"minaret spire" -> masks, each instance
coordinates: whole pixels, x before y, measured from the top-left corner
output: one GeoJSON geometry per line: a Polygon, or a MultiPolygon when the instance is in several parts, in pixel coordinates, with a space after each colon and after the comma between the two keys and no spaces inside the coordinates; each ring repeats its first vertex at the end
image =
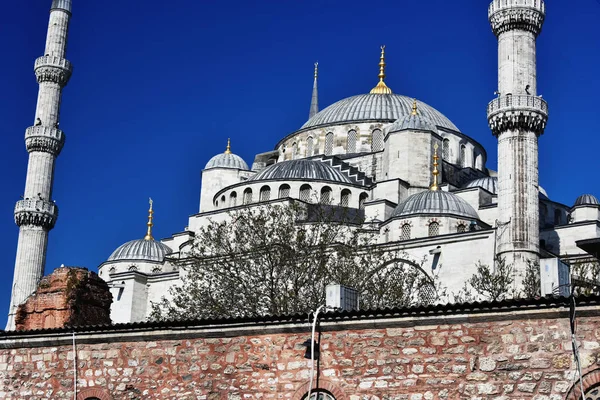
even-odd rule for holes
{"type": "Polygon", "coordinates": [[[314,79],[312,95],[310,110],[309,115],[309,119],[311,118],[319,112],[318,99],[318,63],[317,61],[314,65],[314,79]]]}
{"type": "Polygon", "coordinates": [[[150,197],[149,202],[149,206],[150,204],[147,226],[147,232],[145,238],[144,236],[144,240],[150,241],[154,239],[152,235],[153,221],[153,213],[154,215],[153,206],[153,201],[150,197]]]}
{"type": "Polygon", "coordinates": [[[72,70],[71,63],[65,58],[69,24],[71,16],[71,0],[53,0],[49,20],[44,56],[38,58],[35,62],[34,70],[39,86],[38,102],[34,118],[34,125],[26,129],[25,142],[29,157],[25,189],[23,199],[17,202],[14,213],[16,223],[19,227],[19,234],[8,320],[6,330],[15,329],[14,315],[18,306],[26,300],[36,289],[39,281],[43,276],[45,265],[48,233],[54,226],[58,216],[58,210],[52,199],[52,193],[55,161],[64,146],[65,135],[59,128],[59,120],[62,90],[70,79],[72,70]]]}
{"type": "MultiPolygon", "coordinates": [[[[438,169],[439,164],[438,163],[439,158],[438,153],[438,145],[437,142],[434,146],[433,165],[433,169],[432,173],[433,177],[433,183],[430,188],[430,190],[435,191],[439,190],[438,181],[439,170],[438,169]]],[[[416,100],[414,104],[416,105],[416,100]]]]}
{"type": "Polygon", "coordinates": [[[385,84],[384,80],[386,76],[385,71],[386,64],[385,59],[385,44],[381,48],[381,53],[379,65],[380,69],[378,77],[379,77],[379,81],[377,85],[369,92],[372,94],[391,94],[392,90],[385,84]]]}
{"type": "Polygon", "coordinates": [[[226,154],[230,154],[232,153],[231,150],[231,143],[230,138],[228,138],[227,145],[226,149],[224,153],[226,154]]]}

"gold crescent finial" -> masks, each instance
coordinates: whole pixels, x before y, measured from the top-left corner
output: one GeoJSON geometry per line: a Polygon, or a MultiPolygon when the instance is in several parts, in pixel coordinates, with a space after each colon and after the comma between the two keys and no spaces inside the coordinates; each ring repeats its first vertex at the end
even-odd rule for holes
{"type": "Polygon", "coordinates": [[[379,82],[375,88],[370,91],[371,94],[391,94],[392,90],[385,84],[384,80],[386,76],[385,73],[385,69],[386,65],[385,60],[385,44],[381,48],[381,53],[379,65],[380,69],[378,77],[379,77],[379,82]]]}
{"type": "Polygon", "coordinates": [[[147,233],[144,239],[149,241],[154,239],[152,235],[153,219],[153,212],[154,214],[153,207],[153,201],[150,197],[149,201],[149,205],[150,205],[149,209],[149,213],[147,225],[147,233]]]}
{"type": "Polygon", "coordinates": [[[318,77],[318,63],[319,65],[318,60],[316,63],[315,61],[314,68],[314,75],[315,81],[318,77]]]}
{"type": "Polygon", "coordinates": [[[233,153],[231,151],[230,138],[228,138],[227,146],[226,149],[225,154],[229,154],[233,153]]]}
{"type": "Polygon", "coordinates": [[[417,100],[415,99],[414,98],[412,110],[412,115],[415,116],[417,115],[417,100]]]}
{"type": "Polygon", "coordinates": [[[433,166],[433,183],[430,188],[430,190],[435,191],[439,190],[438,181],[439,170],[438,169],[438,162],[439,158],[438,153],[438,149],[439,147],[437,143],[434,145],[433,166]]]}

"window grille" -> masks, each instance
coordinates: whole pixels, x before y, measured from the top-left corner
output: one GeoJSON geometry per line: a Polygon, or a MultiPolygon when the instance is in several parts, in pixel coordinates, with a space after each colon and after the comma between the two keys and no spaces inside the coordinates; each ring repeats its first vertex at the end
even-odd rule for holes
{"type": "Polygon", "coordinates": [[[290,186],[286,184],[284,184],[280,186],[279,191],[279,198],[285,198],[290,196],[290,186]]]}
{"type": "Polygon", "coordinates": [[[334,136],[332,132],[330,132],[326,134],[325,139],[325,155],[331,155],[333,151],[333,142],[334,136]]]}
{"type": "Polygon", "coordinates": [[[248,204],[252,203],[252,190],[250,189],[246,189],[244,192],[243,204],[248,204]]]}
{"type": "Polygon", "coordinates": [[[301,201],[310,202],[311,189],[310,185],[306,185],[306,184],[301,186],[299,194],[299,198],[301,201]]]}
{"type": "Polygon", "coordinates": [[[439,235],[439,223],[435,222],[431,222],[429,225],[428,230],[429,237],[431,237],[439,235]]]}
{"type": "Polygon", "coordinates": [[[457,232],[459,233],[463,233],[467,231],[466,225],[464,224],[459,224],[457,227],[457,232]]]}
{"type": "Polygon", "coordinates": [[[304,396],[303,400],[337,400],[330,394],[331,393],[320,391],[315,392],[314,390],[311,394],[310,399],[308,399],[308,393],[304,396]]]}
{"type": "Polygon", "coordinates": [[[344,207],[348,207],[350,204],[351,197],[351,193],[350,190],[346,189],[343,189],[341,193],[341,198],[340,205],[344,207]]]}
{"type": "Polygon", "coordinates": [[[260,193],[260,201],[266,201],[270,200],[270,197],[271,191],[269,186],[265,186],[261,188],[260,193]]]}
{"type": "Polygon", "coordinates": [[[348,154],[356,153],[357,137],[357,133],[355,130],[351,130],[348,132],[347,141],[347,149],[346,149],[348,154]]]}
{"type": "Polygon", "coordinates": [[[383,133],[380,129],[376,129],[372,131],[372,136],[371,151],[375,152],[383,150],[384,146],[384,140],[383,133]]]}
{"type": "Polygon", "coordinates": [[[410,240],[411,238],[411,228],[410,224],[406,223],[407,224],[402,225],[401,230],[401,235],[400,240],[410,240]]]}
{"type": "Polygon", "coordinates": [[[442,159],[448,161],[450,158],[450,143],[449,139],[444,139],[442,145],[442,159]]]}
{"type": "Polygon", "coordinates": [[[313,155],[313,151],[314,141],[313,137],[308,137],[307,140],[307,146],[306,155],[307,157],[311,157],[313,155]]]}
{"type": "Polygon", "coordinates": [[[331,202],[332,189],[331,188],[326,186],[327,187],[323,187],[321,191],[320,203],[325,204],[330,204],[331,202]]]}
{"type": "Polygon", "coordinates": [[[230,195],[230,207],[235,207],[237,204],[237,194],[236,192],[232,192],[230,195]]]}
{"type": "Polygon", "coordinates": [[[359,198],[359,209],[363,210],[365,207],[365,202],[366,202],[368,198],[368,194],[364,193],[362,193],[359,198]]]}

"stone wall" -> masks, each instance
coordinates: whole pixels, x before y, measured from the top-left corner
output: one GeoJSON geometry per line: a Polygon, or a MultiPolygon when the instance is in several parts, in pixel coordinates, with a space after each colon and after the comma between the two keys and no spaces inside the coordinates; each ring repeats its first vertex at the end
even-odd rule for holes
{"type": "MultiPolygon", "coordinates": [[[[326,389],[338,400],[404,399],[415,400],[446,399],[521,399],[556,400],[568,398],[576,374],[571,349],[569,326],[565,308],[516,307],[481,313],[434,312],[435,308],[420,315],[390,316],[374,313],[352,318],[340,314],[325,316],[320,327],[321,359],[318,370],[318,387],[326,389]]],[[[302,399],[308,389],[309,361],[304,358],[305,348],[302,344],[310,336],[308,324],[299,317],[296,321],[279,322],[259,321],[242,323],[234,322],[193,326],[139,325],[76,333],[78,398],[96,397],[103,399],[302,399]]],[[[71,333],[0,336],[0,398],[25,399],[72,398],[74,358],[71,333]]],[[[578,310],[578,335],[583,369],[588,375],[600,367],[600,306],[596,305],[578,310]]],[[[594,384],[588,377],[587,387],[594,384]]]]}

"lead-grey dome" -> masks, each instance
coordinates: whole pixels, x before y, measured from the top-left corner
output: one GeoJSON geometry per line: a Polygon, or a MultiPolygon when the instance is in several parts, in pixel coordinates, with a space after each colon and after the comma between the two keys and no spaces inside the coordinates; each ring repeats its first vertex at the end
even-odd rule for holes
{"type": "Polygon", "coordinates": [[[234,169],[249,170],[247,163],[239,156],[235,154],[231,153],[221,153],[211,158],[206,165],[204,169],[217,168],[229,168],[234,169]]]}
{"type": "Polygon", "coordinates": [[[349,177],[344,174],[338,169],[332,167],[322,162],[303,159],[295,160],[280,162],[267,167],[250,179],[255,181],[266,180],[285,180],[289,179],[310,180],[318,180],[345,183],[352,183],[349,177]]]}
{"type": "Polygon", "coordinates": [[[478,215],[472,206],[463,199],[454,194],[448,192],[437,190],[436,191],[428,190],[411,196],[399,204],[393,212],[392,217],[404,217],[422,214],[434,214],[439,215],[444,214],[471,219],[479,219],[478,215]]]}
{"type": "Polygon", "coordinates": [[[403,117],[399,119],[387,128],[387,132],[396,132],[406,130],[417,130],[426,131],[437,132],[437,129],[433,123],[427,118],[419,114],[415,115],[411,114],[403,117]]]}
{"type": "MultiPolygon", "coordinates": [[[[318,113],[311,118],[303,125],[301,129],[349,122],[366,121],[372,121],[393,122],[405,116],[410,115],[412,111],[413,99],[408,97],[396,94],[364,94],[347,98],[339,101],[329,106],[318,113]]],[[[450,120],[441,113],[432,107],[419,101],[419,112],[428,119],[435,125],[450,129],[456,131],[460,131],[450,120]]]]}
{"type": "MultiPolygon", "coordinates": [[[[498,194],[498,177],[482,177],[484,178],[479,178],[469,182],[464,188],[469,188],[480,187],[484,189],[493,194],[498,194]]],[[[539,186],[538,187],[541,199],[548,199],[547,193],[543,187],[539,186]]]]}
{"type": "Polygon", "coordinates": [[[170,248],[162,243],[152,239],[152,240],[139,239],[127,242],[116,249],[109,258],[108,261],[123,261],[130,260],[163,262],[166,255],[172,252],[170,248]]]}
{"type": "Polygon", "coordinates": [[[575,202],[574,207],[579,206],[589,205],[596,206],[600,205],[600,201],[594,196],[590,194],[585,194],[578,197],[575,202]]]}

